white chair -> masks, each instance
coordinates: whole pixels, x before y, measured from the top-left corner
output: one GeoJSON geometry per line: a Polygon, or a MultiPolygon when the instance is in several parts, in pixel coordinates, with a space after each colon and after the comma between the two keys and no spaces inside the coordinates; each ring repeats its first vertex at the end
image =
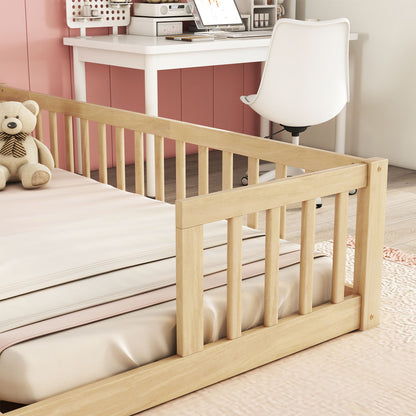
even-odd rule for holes
{"type": "MultiPolygon", "coordinates": [[[[263,117],[275,123],[281,124],[284,129],[292,134],[292,143],[299,144],[299,133],[303,132],[307,127],[325,122],[333,118],[341,112],[349,100],[349,34],[350,30],[349,21],[343,17],[335,20],[309,22],[290,19],[279,19],[273,30],[269,52],[264,68],[260,85],[257,94],[241,97],[242,102],[246,104],[263,117]]],[[[262,182],[276,177],[274,172],[268,172],[260,178],[262,182]]]]}

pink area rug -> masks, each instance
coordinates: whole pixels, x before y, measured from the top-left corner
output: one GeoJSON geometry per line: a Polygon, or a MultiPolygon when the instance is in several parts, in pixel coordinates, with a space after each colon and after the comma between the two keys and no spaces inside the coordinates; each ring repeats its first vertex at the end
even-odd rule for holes
{"type": "MultiPolygon", "coordinates": [[[[384,255],[382,288],[381,323],[378,327],[364,332],[354,332],[293,355],[141,413],[141,416],[263,416],[267,415],[286,416],[342,416],[349,415],[416,416],[416,264],[414,255],[407,255],[396,250],[386,249],[384,255]]],[[[352,275],[353,243],[349,240],[347,274],[347,279],[351,280],[352,275]]],[[[332,242],[317,244],[320,250],[331,254],[332,242]]]]}
{"type": "MultiPolygon", "coordinates": [[[[383,247],[383,257],[384,259],[393,261],[409,265],[416,265],[416,255],[414,254],[406,253],[396,249],[388,247],[383,247]]],[[[355,249],[355,239],[350,236],[347,239],[347,246],[355,249]]]]}

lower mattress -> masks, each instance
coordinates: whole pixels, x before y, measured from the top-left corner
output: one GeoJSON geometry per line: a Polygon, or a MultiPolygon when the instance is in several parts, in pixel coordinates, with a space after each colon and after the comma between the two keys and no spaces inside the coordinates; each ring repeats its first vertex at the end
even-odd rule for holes
{"type": "MultiPolygon", "coordinates": [[[[174,354],[176,346],[176,334],[175,301],[170,301],[159,305],[54,334],[21,343],[7,349],[0,355],[0,399],[20,403],[30,403],[90,382],[119,373],[174,354]]],[[[204,296],[204,339],[207,344],[226,336],[226,290],[224,286],[206,292],[204,296]]],[[[242,293],[242,326],[244,330],[260,325],[263,319],[264,276],[257,276],[243,282],[242,293]]],[[[299,286],[299,266],[295,265],[280,271],[279,278],[279,316],[283,317],[294,313],[298,310],[299,286]]],[[[326,302],[330,297],[331,283],[331,260],[324,258],[315,259],[313,301],[314,306],[326,302]]]]}
{"type": "MultiPolygon", "coordinates": [[[[59,393],[154,361],[176,353],[176,306],[173,300],[142,309],[67,330],[25,341],[7,348],[0,354],[0,400],[22,403],[31,403],[59,393]]],[[[10,292],[10,297],[3,300],[4,309],[2,325],[8,330],[14,318],[16,327],[25,324],[26,315],[12,312],[6,321],[7,304],[27,310],[36,308],[39,319],[47,318],[54,308],[63,308],[62,304],[43,307],[44,299],[54,299],[60,291],[66,291],[71,297],[82,288],[100,287],[102,299],[109,297],[110,292],[123,289],[124,296],[132,294],[131,275],[124,279],[122,274],[107,287],[107,293],[101,287],[104,277],[111,276],[112,272],[106,272],[100,281],[96,276],[80,279],[71,269],[71,281],[66,284],[62,283],[60,274],[51,274],[52,283],[49,289],[43,280],[32,280],[33,292],[19,295],[15,292],[25,286],[23,279],[18,289],[7,282],[4,286],[10,292]],[[37,299],[37,303],[27,303],[27,299],[37,299]]],[[[204,292],[204,336],[205,344],[226,337],[226,287],[220,287],[204,292]]],[[[242,328],[244,330],[263,324],[264,275],[260,275],[242,281],[242,328]]],[[[287,316],[297,312],[299,293],[299,264],[279,270],[279,317],[287,316]]],[[[324,303],[330,299],[332,267],[330,258],[322,257],[314,261],[313,306],[324,303]]],[[[256,244],[264,247],[264,239],[251,239],[247,249],[251,252],[256,251],[256,244]]],[[[146,282],[160,279],[163,272],[156,267],[153,274],[146,277],[146,282]]],[[[281,241],[281,252],[289,252],[295,248],[290,242],[281,241]]],[[[52,220],[45,214],[37,225],[44,229],[52,220]]],[[[105,190],[106,198],[112,191],[99,184],[98,200],[102,200],[101,189],[105,190]]],[[[76,196],[77,188],[71,178],[67,189],[76,196]]],[[[62,200],[63,190],[55,182],[50,187],[60,189],[59,203],[69,204],[62,200]]],[[[72,211],[74,216],[75,209],[82,210],[81,199],[74,203],[72,211]]],[[[84,299],[80,294],[76,301],[85,306],[90,297],[84,299]]],[[[90,190],[86,202],[90,208],[94,205],[90,190]]],[[[62,176],[67,181],[66,173],[55,172],[54,178],[62,176]]],[[[12,200],[25,195],[15,191],[12,200]]],[[[215,247],[219,241],[208,232],[215,247]]],[[[71,311],[75,301],[71,300],[66,307],[71,311]]],[[[79,178],[81,186],[86,186],[85,178],[79,178]]],[[[21,275],[25,275],[30,267],[26,266],[21,275]]],[[[76,271],[86,267],[80,263],[76,271]]],[[[132,272],[135,268],[119,269],[132,272]]],[[[91,181],[87,185],[97,189],[91,181]]],[[[111,210],[116,210],[117,205],[111,205],[111,210]]],[[[217,258],[214,247],[212,258],[217,258]]],[[[152,211],[158,206],[151,204],[152,211]]],[[[122,209],[128,211],[127,203],[122,209]]],[[[122,201],[119,191],[116,196],[122,201]]],[[[97,223],[97,230],[103,227],[97,223]]],[[[57,217],[56,224],[62,221],[57,217]]],[[[133,233],[131,224],[128,229],[133,233]]],[[[153,269],[147,264],[148,271],[153,269]]],[[[23,233],[24,226],[18,232],[23,233]]],[[[65,261],[64,255],[60,261],[65,261]]],[[[67,229],[63,234],[68,235],[67,229]]]]}

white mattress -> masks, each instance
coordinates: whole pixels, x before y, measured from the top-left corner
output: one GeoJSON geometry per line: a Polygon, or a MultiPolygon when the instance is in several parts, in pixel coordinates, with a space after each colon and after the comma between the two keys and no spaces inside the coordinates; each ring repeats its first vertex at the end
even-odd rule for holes
{"type": "MultiPolygon", "coordinates": [[[[0,232],[0,244],[9,240],[8,251],[0,255],[0,332],[50,317],[142,292],[157,285],[166,285],[174,282],[174,224],[174,206],[139,196],[122,192],[91,180],[56,169],[51,182],[46,188],[32,191],[23,190],[19,185],[9,185],[0,195],[4,228],[0,232]],[[24,257],[16,251],[22,245],[29,256],[24,257]],[[161,262],[151,262],[156,254],[166,259],[161,262]],[[6,219],[19,218],[13,225],[6,219]],[[111,271],[114,265],[120,269],[116,272],[111,271]],[[138,257],[143,264],[136,266],[138,257]],[[69,213],[71,221],[65,220],[69,213]],[[138,252],[136,245],[143,247],[138,252]]],[[[148,363],[175,353],[175,300],[18,344],[6,349],[0,356],[0,399],[20,403],[30,403],[78,386],[148,363]]],[[[221,287],[206,292],[204,298],[205,342],[211,342],[225,336],[226,289],[221,287]]],[[[262,324],[263,304],[263,275],[243,281],[243,330],[262,324]]],[[[298,310],[299,265],[280,270],[279,281],[279,316],[286,316],[298,310]]],[[[205,246],[210,247],[204,258],[206,272],[216,270],[225,258],[225,251],[219,247],[225,236],[225,223],[216,223],[204,228],[205,246]]],[[[331,262],[329,258],[315,259],[313,305],[319,305],[330,298],[331,262]]],[[[248,262],[264,249],[264,239],[260,237],[247,239],[243,244],[244,257],[248,262]]],[[[293,250],[294,244],[281,242],[282,253],[293,250]]],[[[249,237],[257,237],[259,233],[245,228],[244,234],[249,237]]]]}

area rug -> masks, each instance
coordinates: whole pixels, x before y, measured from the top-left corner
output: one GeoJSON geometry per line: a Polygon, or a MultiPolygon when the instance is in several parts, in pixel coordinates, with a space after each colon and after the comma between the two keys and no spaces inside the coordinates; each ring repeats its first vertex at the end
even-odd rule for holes
{"type": "MultiPolygon", "coordinates": [[[[383,264],[381,322],[378,327],[367,331],[348,334],[196,392],[141,413],[140,416],[258,416],[270,415],[283,416],[324,416],[349,415],[416,416],[416,260],[416,256],[386,249],[383,264]]],[[[351,280],[354,252],[353,241],[349,240],[347,258],[347,278],[351,280]]],[[[317,248],[328,253],[332,253],[332,242],[319,243],[317,248]]]]}

